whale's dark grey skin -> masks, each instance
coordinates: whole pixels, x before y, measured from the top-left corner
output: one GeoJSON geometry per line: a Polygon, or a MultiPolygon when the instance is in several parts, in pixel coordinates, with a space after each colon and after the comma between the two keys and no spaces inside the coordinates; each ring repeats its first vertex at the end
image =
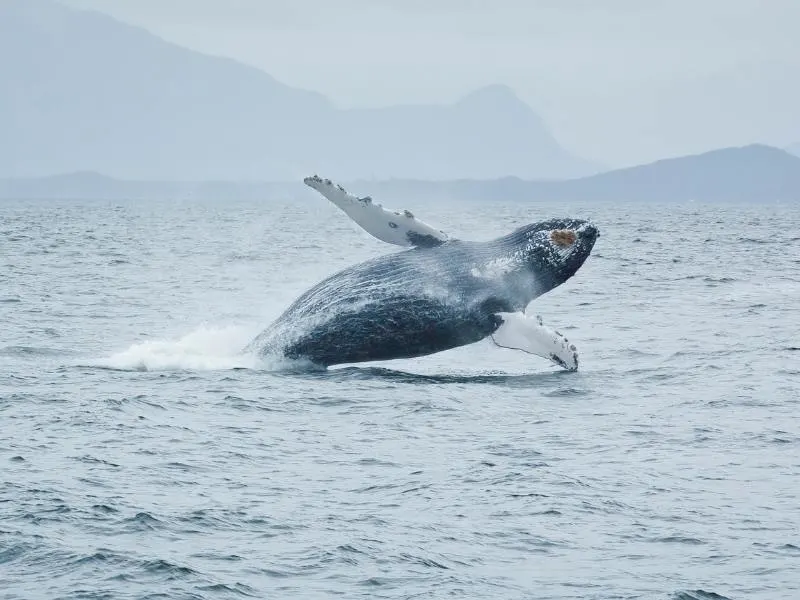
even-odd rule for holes
{"type": "Polygon", "coordinates": [[[433,247],[420,247],[371,259],[343,270],[322,281],[300,296],[284,313],[252,342],[249,348],[267,355],[307,360],[324,367],[339,364],[418,357],[476,342],[492,334],[503,321],[495,313],[523,311],[530,301],[562,284],[575,274],[590,254],[599,234],[597,228],[589,222],[575,219],[554,219],[521,227],[509,234],[488,242],[449,240],[433,247]]]}

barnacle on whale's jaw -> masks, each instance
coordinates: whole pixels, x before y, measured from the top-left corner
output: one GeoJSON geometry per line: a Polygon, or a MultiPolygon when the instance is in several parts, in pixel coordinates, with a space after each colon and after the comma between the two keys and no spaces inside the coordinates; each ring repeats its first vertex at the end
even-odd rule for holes
{"type": "Polygon", "coordinates": [[[567,248],[573,245],[577,240],[577,235],[575,231],[570,229],[560,229],[551,231],[550,236],[551,242],[560,247],[567,248]]]}

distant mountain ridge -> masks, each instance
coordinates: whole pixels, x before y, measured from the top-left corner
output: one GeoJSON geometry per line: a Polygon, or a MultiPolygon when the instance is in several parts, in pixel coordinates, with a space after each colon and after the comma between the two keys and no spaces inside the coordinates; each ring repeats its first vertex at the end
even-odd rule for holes
{"type": "Polygon", "coordinates": [[[536,114],[506,86],[488,86],[448,106],[404,106],[367,110],[338,110],[322,94],[288,87],[263,72],[230,59],[209,56],[168,43],[154,35],[100,13],[72,9],[50,0],[0,0],[0,176],[40,176],[55,172],[96,171],[123,178],[266,180],[297,178],[310,171],[334,172],[347,179],[402,177],[436,179],[501,177],[509,174],[529,178],[564,178],[599,172],[601,167],[571,155],[559,145],[536,114]]]}
{"type": "MultiPolygon", "coordinates": [[[[736,148],[725,148],[696,155],[666,159],[639,166],[611,171],[588,177],[559,181],[533,181],[512,177],[484,180],[427,181],[406,179],[346,181],[335,172],[323,172],[319,174],[343,184],[353,193],[370,195],[377,201],[398,209],[429,200],[445,199],[459,201],[501,200],[511,202],[540,201],[615,201],[676,202],[695,201],[800,202],[800,158],[776,148],[759,144],[736,148]]],[[[0,180],[0,198],[98,198],[114,200],[137,199],[215,199],[220,200],[253,199],[268,201],[274,197],[310,198],[315,194],[303,185],[299,177],[296,181],[242,183],[219,181],[124,181],[89,172],[38,178],[0,180]]]]}
{"type": "Polygon", "coordinates": [[[753,144],[749,146],[719,149],[699,154],[665,159],[642,165],[609,171],[591,176],[562,181],[529,181],[514,177],[485,181],[462,180],[443,183],[412,181],[394,181],[389,183],[369,184],[376,198],[383,190],[394,195],[405,193],[427,194],[465,199],[505,199],[515,201],[533,200],[598,201],[656,201],[660,202],[701,201],[800,201],[800,158],[780,149],[760,144],[753,144]]]}

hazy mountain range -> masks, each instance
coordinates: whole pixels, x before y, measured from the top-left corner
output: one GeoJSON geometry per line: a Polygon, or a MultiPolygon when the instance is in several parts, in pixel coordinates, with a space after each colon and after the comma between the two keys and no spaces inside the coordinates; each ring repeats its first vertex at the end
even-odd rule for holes
{"type": "Polygon", "coordinates": [[[378,198],[384,184],[387,195],[431,194],[442,197],[465,199],[499,198],[513,200],[659,201],[668,202],[691,201],[737,201],[760,202],[783,201],[800,202],[800,158],[780,149],[764,145],[755,144],[744,147],[720,149],[696,155],[665,159],[644,165],[610,171],[592,176],[562,181],[527,181],[513,176],[490,181],[416,182],[391,182],[369,186],[378,198]]]}
{"type": "Polygon", "coordinates": [[[127,25],[101,13],[71,9],[52,0],[0,0],[0,177],[37,176],[88,170],[129,179],[238,180],[294,180],[314,171],[335,173],[344,179],[401,177],[430,179],[491,178],[512,175],[529,178],[568,178],[602,171],[601,167],[570,154],[553,138],[539,117],[506,86],[492,86],[480,89],[449,106],[402,106],[370,110],[339,110],[320,94],[286,86],[262,71],[225,58],[209,56],[171,44],[138,27],[127,25]]]}
{"type": "MultiPolygon", "coordinates": [[[[534,181],[511,177],[483,180],[464,179],[449,181],[397,179],[374,181],[345,181],[334,172],[320,172],[322,176],[330,177],[359,195],[371,195],[377,201],[396,208],[415,206],[426,199],[527,201],[536,200],[611,201],[737,201],[760,202],[785,201],[800,202],[800,158],[780,149],[761,145],[722,149],[702,154],[663,160],[640,166],[611,171],[588,177],[559,181],[534,181]]],[[[124,181],[93,173],[74,173],[54,177],[0,180],[0,198],[76,198],[117,200],[138,199],[210,199],[221,200],[254,199],[268,201],[277,197],[301,199],[317,195],[302,184],[301,180],[280,183],[258,182],[232,182],[124,181]]]]}
{"type": "Polygon", "coordinates": [[[262,71],[225,58],[209,56],[180,47],[100,13],[71,9],[52,0],[0,0],[0,196],[7,197],[265,197],[272,193],[305,194],[301,179],[314,172],[350,185],[354,191],[400,199],[411,194],[431,197],[533,199],[539,198],[683,200],[688,199],[799,199],[800,144],[782,150],[760,145],[726,149],[603,173],[603,167],[573,156],[558,144],[539,117],[506,86],[483,87],[449,106],[401,106],[381,109],[341,110],[320,94],[286,86],[262,71]]]}

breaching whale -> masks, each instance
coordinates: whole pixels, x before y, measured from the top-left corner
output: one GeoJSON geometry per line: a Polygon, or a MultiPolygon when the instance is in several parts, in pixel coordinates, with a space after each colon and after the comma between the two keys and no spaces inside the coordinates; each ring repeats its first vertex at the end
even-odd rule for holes
{"type": "Polygon", "coordinates": [[[484,243],[456,239],[416,218],[410,211],[393,211],[373,202],[370,197],[358,198],[329,180],[313,175],[303,181],[332,202],[367,232],[385,242],[410,248],[400,252],[369,259],[331,275],[301,295],[247,347],[264,355],[306,360],[322,367],[342,364],[418,357],[477,342],[489,336],[500,346],[525,351],[548,359],[568,370],[578,369],[577,349],[563,335],[524,313],[530,301],[564,283],[577,272],[591,252],[599,233],[591,222],[578,219],[551,219],[523,226],[501,237],[484,243]]]}

